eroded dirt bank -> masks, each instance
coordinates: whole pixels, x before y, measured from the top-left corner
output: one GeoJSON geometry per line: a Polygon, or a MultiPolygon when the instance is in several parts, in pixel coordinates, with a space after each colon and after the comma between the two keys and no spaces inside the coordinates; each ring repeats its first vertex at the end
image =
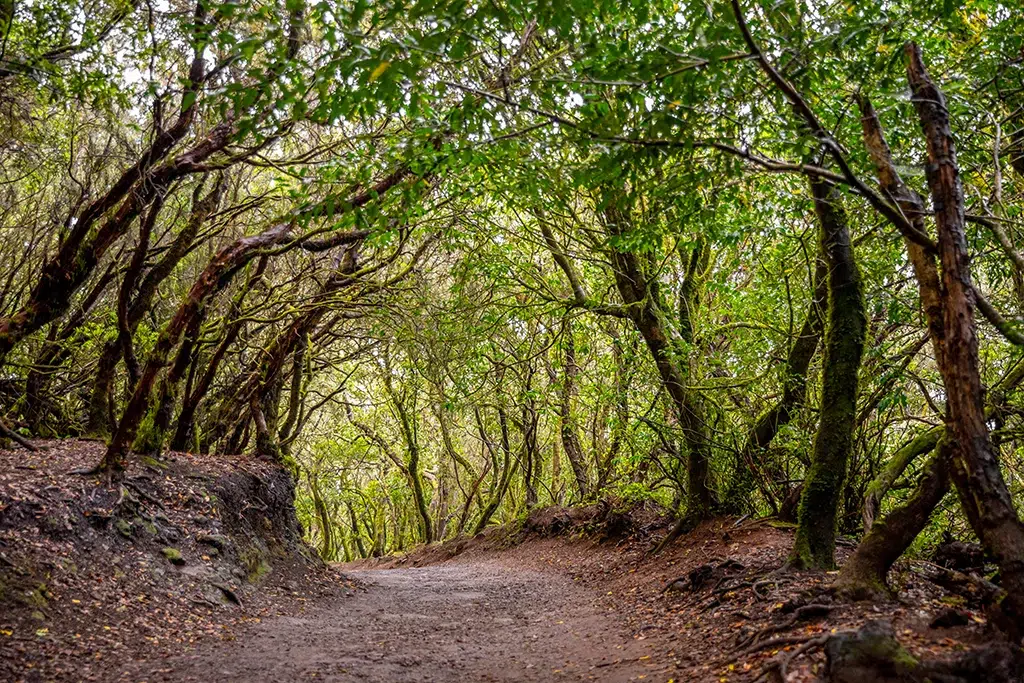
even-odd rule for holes
{"type": "Polygon", "coordinates": [[[672,663],[657,639],[635,639],[615,615],[597,605],[597,593],[578,586],[566,575],[526,568],[510,559],[496,558],[416,568],[356,571],[349,574],[363,585],[353,596],[309,609],[303,616],[274,618],[258,625],[238,641],[213,643],[192,654],[126,671],[131,680],[176,681],[286,681],[311,680],[410,683],[461,681],[564,681],[597,680],[611,683],[635,680],[668,681],[672,663]]]}

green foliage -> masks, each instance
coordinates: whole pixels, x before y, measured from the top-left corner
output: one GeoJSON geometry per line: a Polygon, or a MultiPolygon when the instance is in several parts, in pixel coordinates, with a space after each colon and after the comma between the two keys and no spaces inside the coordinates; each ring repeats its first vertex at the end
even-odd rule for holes
{"type": "MultiPolygon", "coordinates": [[[[442,538],[522,517],[535,505],[576,503],[578,483],[565,443],[578,442],[580,476],[593,492],[677,510],[690,485],[680,464],[694,447],[658,362],[670,365],[701,412],[712,489],[723,493],[739,480],[745,506],[762,515],[778,510],[809,472],[824,390],[820,349],[809,367],[806,394],[752,463],[740,458],[751,430],[792,384],[784,367],[812,296],[817,224],[804,177],[792,167],[807,162],[840,171],[787,99],[755,62],[727,2],[543,2],[243,0],[199,4],[44,0],[10,5],[0,60],[0,274],[0,344],[14,338],[3,324],[39,310],[43,278],[95,201],[127,182],[127,191],[99,207],[85,237],[109,243],[68,260],[83,273],[61,310],[11,345],[0,370],[0,416],[20,433],[80,434],[99,355],[117,338],[140,281],[129,282],[133,255],[140,253],[140,279],[151,273],[192,219],[195,200],[223,181],[223,199],[200,224],[120,352],[103,405],[116,423],[136,389],[135,361],[141,372],[220,250],[290,222],[293,241],[274,243],[218,279],[218,289],[201,301],[174,394],[176,417],[195,398],[179,447],[208,451],[252,450],[257,421],[252,399],[270,396],[263,418],[299,478],[298,511],[310,538],[330,561],[407,548],[433,531],[442,538]],[[165,168],[183,169],[162,191],[164,204],[148,237],[139,231],[153,198],[131,205],[165,168]],[[626,306],[621,255],[635,256],[642,294],[626,306]],[[666,345],[656,354],[634,315],[649,306],[666,345]],[[145,156],[180,121],[184,132],[153,160],[145,156]],[[225,144],[198,164],[190,160],[224,130],[225,144]],[[361,235],[342,246],[309,247],[352,231],[361,235]],[[690,255],[705,244],[708,266],[695,273],[690,255]],[[196,54],[206,75],[189,83],[196,54]]],[[[754,39],[782,75],[797,88],[866,188],[876,187],[853,95],[872,98],[902,176],[923,194],[923,142],[906,93],[902,45],[916,40],[947,94],[970,213],[999,219],[1010,249],[981,224],[968,226],[975,282],[1008,318],[1020,313],[1024,275],[1012,251],[1021,239],[1024,15],[999,0],[887,3],[740,2],[754,39]]],[[[892,454],[926,424],[942,420],[944,393],[928,344],[912,273],[899,235],[857,191],[840,182],[863,284],[867,330],[848,459],[834,475],[845,483],[837,523],[846,533],[858,530],[860,500],[892,454]]],[[[1011,373],[1020,359],[992,329],[979,327],[983,378],[991,386],[1011,373]]],[[[1008,471],[1020,467],[1018,398],[1013,392],[997,426],[1008,471]]],[[[157,451],[167,440],[148,413],[140,428],[139,449],[157,451]]],[[[170,371],[178,345],[155,365],[161,380],[170,371]]],[[[904,496],[912,476],[891,492],[882,509],[904,496]]],[[[950,511],[936,526],[964,529],[950,511]]]]}

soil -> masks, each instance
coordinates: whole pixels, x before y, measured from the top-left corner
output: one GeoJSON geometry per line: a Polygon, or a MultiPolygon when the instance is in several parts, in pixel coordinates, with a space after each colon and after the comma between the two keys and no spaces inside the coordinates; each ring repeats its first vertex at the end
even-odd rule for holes
{"type": "Polygon", "coordinates": [[[313,679],[340,682],[420,683],[454,681],[496,682],[591,681],[614,683],[637,680],[668,681],[674,665],[658,639],[635,639],[618,617],[601,606],[594,591],[578,586],[564,574],[527,568],[509,558],[499,557],[436,566],[352,572],[348,575],[362,585],[354,597],[312,609],[302,616],[273,619],[250,630],[243,641],[220,643],[191,654],[132,671],[130,679],[154,681],[254,681],[281,682],[313,679]]]}

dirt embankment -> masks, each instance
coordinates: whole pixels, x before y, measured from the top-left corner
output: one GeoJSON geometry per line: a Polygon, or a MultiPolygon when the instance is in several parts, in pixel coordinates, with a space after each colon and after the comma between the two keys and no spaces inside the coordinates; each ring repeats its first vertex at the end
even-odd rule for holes
{"type": "Polygon", "coordinates": [[[41,452],[0,451],[0,680],[112,680],[128,660],[142,658],[158,660],[204,639],[230,639],[240,626],[278,612],[294,612],[319,595],[344,589],[306,549],[294,512],[292,479],[272,463],[232,457],[213,458],[172,453],[162,460],[136,459],[119,484],[71,473],[97,463],[103,447],[95,442],[69,440],[41,443],[41,452]]]}

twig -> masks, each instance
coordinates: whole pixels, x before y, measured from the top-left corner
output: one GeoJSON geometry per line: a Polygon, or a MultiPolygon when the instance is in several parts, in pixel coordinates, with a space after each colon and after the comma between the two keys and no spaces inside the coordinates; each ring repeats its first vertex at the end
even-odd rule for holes
{"type": "Polygon", "coordinates": [[[38,452],[40,449],[32,444],[19,434],[10,428],[0,419],[0,433],[10,438],[26,449],[32,452],[38,452]]]}

